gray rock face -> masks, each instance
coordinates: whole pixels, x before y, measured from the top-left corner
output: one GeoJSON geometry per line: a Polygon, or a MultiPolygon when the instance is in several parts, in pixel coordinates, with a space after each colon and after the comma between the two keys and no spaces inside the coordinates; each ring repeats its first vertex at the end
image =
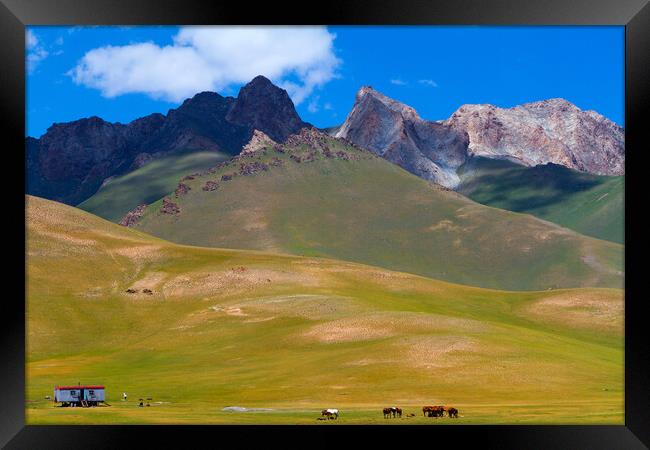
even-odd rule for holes
{"type": "Polygon", "coordinates": [[[469,157],[478,156],[509,160],[527,166],[551,163],[598,175],[624,175],[624,129],[594,111],[583,111],[566,100],[554,99],[520,105],[513,108],[504,109],[489,105],[463,105],[446,121],[431,122],[421,119],[413,108],[389,98],[369,87],[364,87],[358,91],[353,109],[335,134],[371,151],[423,178],[454,189],[459,181],[456,171],[469,157]]]}
{"type": "Polygon", "coordinates": [[[355,104],[343,125],[336,132],[335,137],[344,138],[360,147],[365,148],[418,176],[450,188],[454,187],[460,182],[455,170],[464,163],[468,156],[467,148],[469,140],[465,132],[456,130],[449,125],[426,121],[420,118],[413,108],[389,98],[366,85],[357,92],[355,104]]]}
{"type": "Polygon", "coordinates": [[[495,158],[504,158],[528,166],[550,163],[558,164],[577,170],[600,175],[624,175],[625,168],[624,130],[612,121],[593,111],[583,111],[568,101],[561,99],[552,99],[520,105],[512,108],[504,109],[489,105],[463,105],[447,120],[441,123],[465,132],[469,135],[469,152],[473,155],[495,158]]]}

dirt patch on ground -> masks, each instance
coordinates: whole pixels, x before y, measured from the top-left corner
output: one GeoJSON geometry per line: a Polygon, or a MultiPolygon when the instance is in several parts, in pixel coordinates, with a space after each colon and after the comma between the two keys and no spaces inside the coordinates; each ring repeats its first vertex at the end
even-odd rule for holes
{"type": "Polygon", "coordinates": [[[319,320],[337,317],[346,314],[351,314],[361,311],[362,309],[353,298],[325,295],[299,294],[300,295],[277,296],[273,296],[251,299],[238,302],[238,305],[244,306],[248,310],[283,317],[300,317],[315,320],[319,320]]]}
{"type": "Polygon", "coordinates": [[[313,327],[302,336],[304,337],[326,343],[347,342],[370,340],[415,333],[458,332],[482,332],[487,330],[488,326],[477,321],[424,313],[404,312],[387,312],[383,313],[374,313],[341,319],[320,324],[313,327]]]}
{"type": "Polygon", "coordinates": [[[163,272],[147,272],[143,277],[137,280],[127,287],[138,292],[142,292],[143,289],[149,289],[155,291],[159,291],[162,283],[164,282],[168,275],[163,272]]]}
{"type": "Polygon", "coordinates": [[[447,368],[458,366],[464,364],[473,357],[480,355],[481,347],[477,340],[463,335],[446,335],[410,336],[399,338],[390,342],[383,351],[376,353],[382,356],[371,358],[367,357],[350,361],[345,365],[350,366],[389,365],[404,368],[408,367],[417,369],[422,368],[426,369],[447,368]]]}
{"type": "Polygon", "coordinates": [[[533,320],[555,323],[578,328],[598,330],[619,333],[623,333],[624,307],[624,295],[622,291],[611,290],[613,291],[568,291],[538,300],[520,309],[519,314],[533,320]]]}
{"type": "Polygon", "coordinates": [[[248,316],[248,314],[243,312],[241,308],[237,307],[229,307],[224,310],[227,315],[234,316],[248,316]]]}
{"type": "Polygon", "coordinates": [[[123,247],[112,249],[111,252],[130,259],[139,260],[153,260],[161,258],[163,257],[162,251],[163,247],[156,245],[135,245],[133,246],[123,247]]]}
{"type": "Polygon", "coordinates": [[[190,297],[207,296],[211,298],[218,297],[222,298],[237,295],[245,295],[251,292],[258,292],[265,287],[272,287],[278,284],[304,286],[302,287],[318,286],[320,282],[317,278],[306,274],[277,270],[246,267],[245,270],[238,269],[234,270],[225,268],[214,272],[193,272],[186,275],[178,275],[166,281],[160,288],[166,297],[190,297]]]}
{"type": "Polygon", "coordinates": [[[425,231],[432,232],[439,231],[443,231],[452,232],[459,231],[461,227],[455,225],[453,221],[445,219],[437,223],[428,227],[425,231]]]}
{"type": "Polygon", "coordinates": [[[74,246],[87,247],[98,246],[98,241],[91,239],[81,238],[63,233],[61,233],[43,230],[39,230],[39,233],[44,236],[46,236],[62,243],[68,244],[74,246]]]}
{"type": "Polygon", "coordinates": [[[350,263],[352,264],[341,263],[338,261],[334,264],[322,261],[307,260],[303,261],[298,261],[294,264],[300,264],[306,271],[322,278],[326,276],[327,286],[347,286],[351,283],[356,285],[361,281],[368,281],[379,285],[386,288],[396,287],[402,290],[407,283],[409,287],[417,290],[414,286],[420,286],[421,282],[425,282],[426,286],[425,290],[433,292],[438,290],[437,286],[443,283],[408,273],[377,269],[373,267],[350,263]]]}
{"type": "Polygon", "coordinates": [[[272,320],[276,318],[275,316],[268,316],[270,317],[265,317],[253,319],[245,320],[244,323],[255,323],[264,322],[272,320]]]}
{"type": "Polygon", "coordinates": [[[412,338],[407,339],[397,345],[399,348],[399,354],[404,356],[402,361],[411,367],[424,368],[442,368],[455,366],[463,362],[464,357],[478,351],[479,347],[477,342],[467,337],[454,335],[448,335],[444,336],[431,336],[412,338]]]}

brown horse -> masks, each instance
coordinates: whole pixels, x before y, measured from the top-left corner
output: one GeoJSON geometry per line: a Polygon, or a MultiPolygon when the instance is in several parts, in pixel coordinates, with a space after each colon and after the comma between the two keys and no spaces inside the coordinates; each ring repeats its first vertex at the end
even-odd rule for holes
{"type": "Polygon", "coordinates": [[[448,416],[451,418],[458,418],[458,411],[456,408],[452,407],[448,408],[448,416]]]}
{"type": "Polygon", "coordinates": [[[423,414],[424,416],[433,417],[442,417],[444,414],[444,407],[442,406],[424,406],[423,409],[423,414]]]}
{"type": "Polygon", "coordinates": [[[390,418],[392,414],[392,418],[398,417],[402,418],[402,409],[398,407],[390,407],[386,408],[383,408],[384,419],[385,418],[390,418]]]}

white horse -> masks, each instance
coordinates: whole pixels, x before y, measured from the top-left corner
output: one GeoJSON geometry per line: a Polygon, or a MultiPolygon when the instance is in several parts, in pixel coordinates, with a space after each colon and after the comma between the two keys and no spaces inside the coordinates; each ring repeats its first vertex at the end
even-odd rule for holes
{"type": "Polygon", "coordinates": [[[339,414],[339,410],[337,409],[326,409],[321,411],[323,416],[327,416],[329,418],[337,419],[339,414]]]}

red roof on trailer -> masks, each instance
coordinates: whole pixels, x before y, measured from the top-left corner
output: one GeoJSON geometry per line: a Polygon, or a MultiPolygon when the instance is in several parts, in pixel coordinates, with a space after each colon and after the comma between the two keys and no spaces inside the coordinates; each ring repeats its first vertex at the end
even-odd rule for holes
{"type": "Polygon", "coordinates": [[[61,390],[80,389],[104,389],[104,386],[96,385],[77,385],[75,386],[55,386],[56,391],[57,390],[61,390]]]}

